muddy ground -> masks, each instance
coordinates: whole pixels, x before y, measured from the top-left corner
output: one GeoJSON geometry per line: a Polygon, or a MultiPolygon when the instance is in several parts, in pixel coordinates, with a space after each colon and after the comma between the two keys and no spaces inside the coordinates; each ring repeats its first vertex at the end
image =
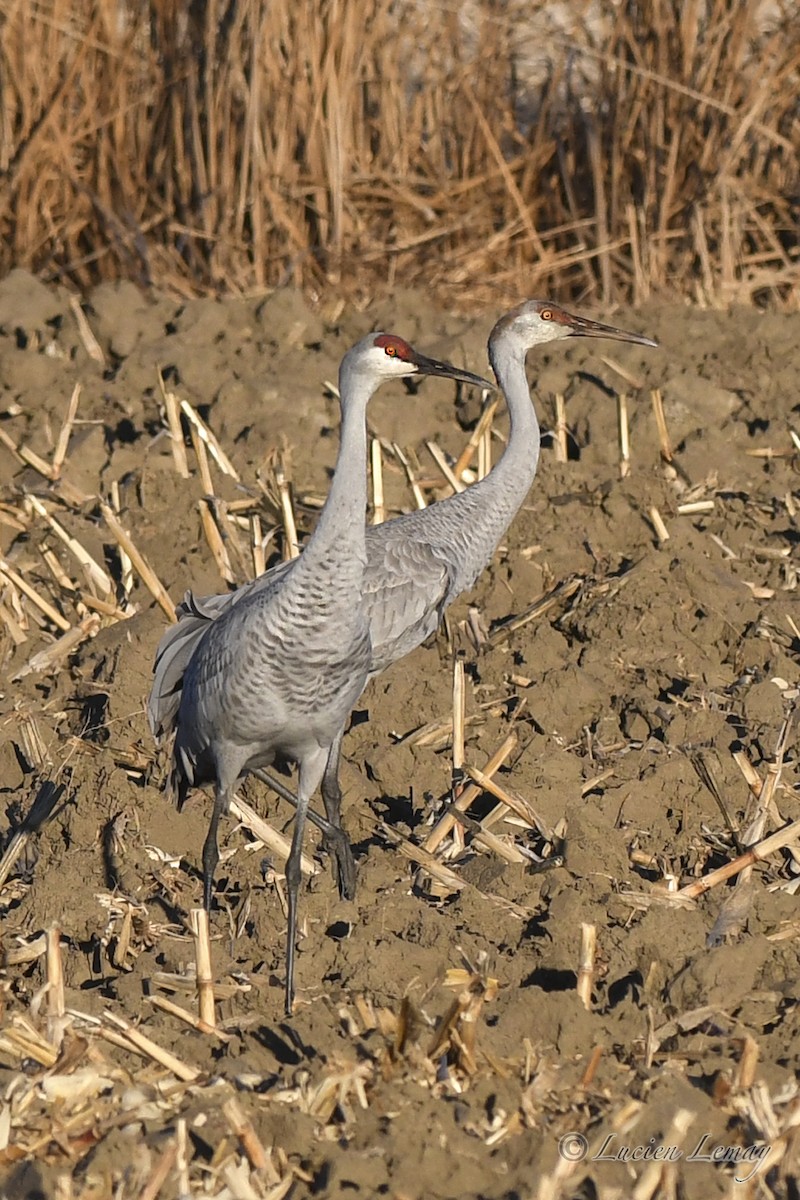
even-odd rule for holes
{"type": "MultiPolygon", "coordinates": [[[[0,540],[5,565],[55,608],[61,628],[6,578],[0,585],[0,773],[2,840],[30,833],[0,892],[4,960],[0,1049],[0,1194],[7,1196],[476,1197],[797,1195],[800,1041],[797,1001],[800,851],[787,848],[696,898],[675,893],[800,815],[794,730],[781,774],[769,776],[783,722],[798,699],[798,471],[800,317],[667,306],[597,315],[657,337],[660,350],[580,341],[531,357],[529,371],[542,425],[553,428],[555,392],[565,394],[569,460],[559,463],[549,434],[529,498],[473,594],[450,610],[450,629],[368,687],[345,742],[344,813],[360,867],[356,902],[341,902],[312,832],[317,875],[303,892],[296,1015],[282,1016],[281,860],[228,819],[212,927],[219,1035],[198,1030],[157,1004],[163,996],[195,1017],[194,946],[185,924],[202,897],[198,867],[209,799],[197,793],[179,817],[169,805],[144,713],[154,651],[168,619],[135,572],[127,595],[116,541],[97,508],[118,482],[122,523],[175,602],[190,584],[200,595],[225,589],[198,512],[203,488],[188,435],[186,480],[176,470],[156,372],[206,419],[241,479],[238,483],[210,463],[215,492],[241,520],[235,528],[218,508],[234,577],[247,578],[250,513],[258,513],[273,557],[285,540],[273,485],[277,449],[291,478],[301,535],[311,528],[337,453],[338,407],[328,388],[344,350],[372,327],[391,328],[429,352],[486,372],[485,338],[497,312],[475,320],[435,311],[423,294],[400,294],[361,313],[313,313],[295,292],[246,301],[184,303],[106,285],[86,299],[82,330],[68,296],[17,271],[0,284],[0,540]],[[537,829],[501,821],[491,827],[502,843],[530,852],[527,865],[474,846],[477,825],[497,801],[484,793],[471,808],[465,846],[448,859],[456,883],[431,885],[379,823],[421,845],[450,789],[451,647],[466,650],[466,763],[481,769],[512,731],[518,741],[495,779],[535,807],[537,829]],[[106,598],[30,497],[34,497],[114,580],[106,598]],[[576,988],[582,924],[595,926],[597,946],[586,1008],[576,988]],[[75,383],[82,388],[60,479],[46,479],[75,383]],[[129,1043],[114,1019],[129,1021],[181,1062],[167,1067],[129,1043]],[[629,395],[630,471],[621,477],[616,393],[629,395]],[[52,927],[61,931],[65,1016],[43,942],[52,927]],[[611,1161],[622,1148],[674,1148],[669,1162],[611,1161]],[[651,396],[660,388],[674,460],[664,464],[651,396]],[[83,621],[87,635],[69,652],[34,658],[83,621]],[[564,583],[549,606],[509,632],[500,626],[564,583]],[[712,1153],[750,1155],[745,1164],[709,1162],[712,1153]],[[468,612],[490,634],[477,650],[468,612]],[[656,535],[653,506],[670,536],[656,535]]],[[[479,413],[479,401],[435,380],[413,394],[387,385],[369,410],[373,432],[411,453],[429,500],[447,490],[424,440],[457,458],[479,413]]],[[[414,504],[401,462],[387,449],[383,481],[390,515],[414,504]]],[[[252,780],[241,794],[278,829],[291,829],[288,808],[252,780]]],[[[492,445],[496,460],[508,425],[501,413],[492,445]]]]}

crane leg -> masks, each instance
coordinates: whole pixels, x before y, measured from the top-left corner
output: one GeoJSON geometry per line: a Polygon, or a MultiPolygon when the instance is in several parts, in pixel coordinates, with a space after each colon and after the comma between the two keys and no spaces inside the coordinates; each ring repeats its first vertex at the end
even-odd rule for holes
{"type": "Polygon", "coordinates": [[[210,912],[215,871],[219,861],[218,840],[218,827],[221,814],[227,810],[227,790],[217,783],[210,822],[202,853],[203,871],[203,901],[206,911],[210,912]]]}
{"type": "Polygon", "coordinates": [[[297,926],[297,911],[301,872],[301,856],[307,815],[311,796],[320,782],[325,767],[326,755],[324,750],[320,750],[309,760],[300,764],[295,825],[290,852],[286,865],[286,877],[288,908],[288,917],[286,965],[285,1011],[288,1016],[292,1015],[294,996],[294,973],[297,926]]]}
{"type": "MultiPolygon", "coordinates": [[[[356,868],[348,838],[340,823],[341,792],[338,783],[338,767],[341,742],[340,736],[330,750],[322,785],[323,798],[330,819],[325,819],[309,807],[307,815],[309,820],[319,828],[323,835],[323,846],[332,859],[336,881],[341,899],[353,900],[355,896],[356,868]],[[335,794],[332,809],[329,805],[328,776],[332,769],[335,794]]],[[[297,797],[271,773],[260,769],[254,769],[250,772],[296,809],[297,797]]]]}
{"type": "Polygon", "coordinates": [[[323,842],[334,863],[336,878],[341,899],[354,900],[356,892],[356,867],[349,841],[341,821],[341,790],[339,782],[339,770],[342,742],[344,731],[343,729],[330,747],[321,786],[322,795],[329,826],[329,830],[323,832],[323,842]]]}
{"type": "MultiPolygon", "coordinates": [[[[293,808],[297,809],[297,798],[294,793],[277,779],[274,775],[267,771],[259,768],[254,768],[248,772],[261,781],[283,799],[287,801],[293,808]]],[[[330,833],[331,829],[329,822],[309,806],[307,814],[308,819],[324,834],[330,833]]]]}

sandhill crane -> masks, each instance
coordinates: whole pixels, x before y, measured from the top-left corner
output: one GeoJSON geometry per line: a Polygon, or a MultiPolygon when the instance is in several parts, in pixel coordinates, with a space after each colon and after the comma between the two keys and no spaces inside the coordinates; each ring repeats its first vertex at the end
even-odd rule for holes
{"type": "Polygon", "coordinates": [[[285,1010],[291,1014],[301,850],[309,801],[321,780],[329,754],[368,678],[372,654],[364,592],[366,484],[366,405],[375,391],[385,380],[416,375],[438,375],[490,387],[481,377],[421,355],[397,335],[378,333],[367,336],[343,357],[339,375],[342,416],[339,455],[329,494],[312,537],[290,572],[274,572],[211,624],[198,640],[187,666],[174,719],[175,734],[170,785],[181,806],[189,788],[214,780],[215,796],[208,833],[203,847],[204,903],[210,909],[213,878],[218,861],[217,829],[239,778],[249,770],[269,765],[277,757],[298,763],[297,814],[286,872],[288,907],[285,1010]]]}
{"type": "MultiPolygon", "coordinates": [[[[411,651],[435,630],[445,609],[477,580],[524,500],[536,475],[541,436],[525,372],[526,352],[544,344],[575,337],[611,339],[656,348],[652,339],[572,314],[550,301],[528,300],[498,319],[488,339],[489,359],[508,405],[511,431],[505,453],[485,479],[458,494],[429,507],[367,528],[365,538],[367,561],[362,584],[372,646],[370,676],[374,676],[411,651]]],[[[148,712],[154,735],[167,736],[175,722],[184,673],[200,637],[219,616],[295,568],[292,561],[280,564],[234,593],[198,599],[188,593],[179,609],[180,621],[164,635],[158,653],[148,712]]],[[[352,899],[355,887],[355,867],[347,838],[341,838],[339,768],[343,726],[333,741],[321,783],[329,826],[316,817],[336,864],[341,895],[352,899]]],[[[295,798],[279,781],[259,770],[255,773],[292,804],[295,798]]]]}

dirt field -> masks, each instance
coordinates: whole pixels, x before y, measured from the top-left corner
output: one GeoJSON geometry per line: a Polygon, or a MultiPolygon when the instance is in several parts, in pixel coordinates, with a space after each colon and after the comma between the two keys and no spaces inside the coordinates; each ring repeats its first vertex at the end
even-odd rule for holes
{"type": "MultiPolygon", "coordinates": [[[[0,892],[5,963],[0,1031],[0,1196],[17,1197],[451,1197],[796,1196],[800,1048],[797,1010],[800,850],[783,848],[699,897],[674,894],[800,816],[794,728],[789,729],[782,773],[773,766],[783,723],[798,698],[798,470],[800,317],[670,307],[594,315],[657,337],[661,350],[579,341],[530,359],[530,373],[542,425],[554,426],[554,393],[564,393],[570,457],[560,464],[548,434],[530,498],[472,596],[450,611],[451,642],[466,651],[467,764],[482,769],[512,732],[517,741],[494,779],[536,810],[536,829],[500,821],[491,827],[501,844],[533,852],[528,866],[471,844],[496,799],[485,792],[470,810],[465,849],[447,860],[454,880],[433,885],[386,835],[381,821],[420,846],[450,789],[451,652],[443,635],[369,686],[345,742],[344,813],[360,867],[357,901],[340,903],[325,858],[302,899],[296,1016],[284,1019],[281,861],[228,819],[212,928],[218,1031],[198,1031],[158,1001],[197,1013],[188,912],[200,903],[199,860],[209,801],[198,793],[179,817],[168,805],[144,714],[155,648],[168,620],[135,571],[128,598],[116,539],[96,504],[119,484],[121,521],[175,603],[190,584],[200,595],[225,590],[197,508],[205,492],[187,436],[188,479],[181,478],[171,449],[157,373],[209,423],[241,481],[209,465],[215,490],[241,523],[218,512],[234,577],[247,578],[250,513],[284,538],[274,495],[274,450],[283,448],[301,534],[310,528],[336,456],[338,406],[325,387],[346,348],[376,325],[400,333],[425,350],[485,373],[485,338],[497,312],[472,320],[434,311],[423,294],[402,294],[361,314],[314,315],[295,292],[231,303],[144,298],[130,285],[98,287],[84,310],[96,349],[63,294],[18,271],[0,284],[0,545],[5,567],[55,609],[61,628],[5,577],[0,584],[0,782],[4,844],[51,800],[52,816],[31,834],[0,892]],[[43,509],[114,579],[113,596],[88,579],[43,509]],[[76,382],[82,390],[60,480],[46,479],[76,382]],[[597,931],[587,1009],[577,989],[582,923],[597,931]],[[617,390],[628,393],[630,471],[621,473],[617,390]],[[129,1042],[120,1018],[180,1060],[165,1065],[129,1042]],[[650,390],[660,388],[674,460],[664,464],[650,390]],[[53,954],[45,956],[45,931],[61,930],[64,1016],[53,954]],[[30,661],[83,622],[87,635],[69,651],[30,661]],[[510,631],[499,626],[556,589],[552,602],[510,631]],[[479,651],[469,633],[469,605],[488,635],[479,651]],[[611,1161],[639,1149],[673,1161],[611,1161]],[[670,536],[657,536],[653,506],[670,536]]],[[[415,454],[428,500],[447,488],[424,442],[432,438],[455,460],[480,406],[437,380],[414,395],[386,386],[369,410],[373,432],[415,454]]],[[[383,478],[389,515],[415,503],[400,461],[386,449],[383,478]]],[[[288,807],[251,781],[241,794],[280,831],[291,826],[288,807]]],[[[501,409],[492,446],[496,461],[508,426],[501,409]]]]}

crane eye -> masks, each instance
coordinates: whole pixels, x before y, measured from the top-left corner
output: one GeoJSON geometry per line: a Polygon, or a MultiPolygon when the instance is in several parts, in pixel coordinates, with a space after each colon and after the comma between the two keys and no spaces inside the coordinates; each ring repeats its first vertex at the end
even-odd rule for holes
{"type": "Polygon", "coordinates": [[[386,355],[390,357],[394,357],[397,355],[397,351],[396,347],[392,345],[385,346],[385,351],[386,355]]]}
{"type": "Polygon", "coordinates": [[[551,309],[548,308],[541,310],[540,315],[541,319],[545,321],[550,321],[553,317],[553,313],[551,309]]]}

